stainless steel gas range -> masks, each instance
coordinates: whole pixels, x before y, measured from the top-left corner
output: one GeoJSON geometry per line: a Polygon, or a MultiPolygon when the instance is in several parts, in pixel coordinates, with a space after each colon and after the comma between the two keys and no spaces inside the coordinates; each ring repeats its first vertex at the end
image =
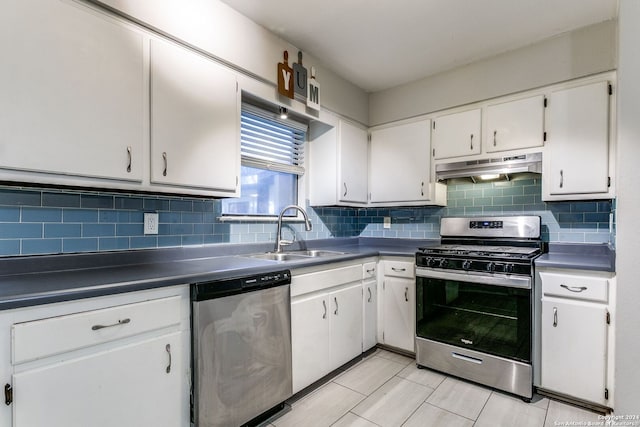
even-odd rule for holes
{"type": "Polygon", "coordinates": [[[533,279],[533,261],[542,252],[541,231],[541,219],[537,216],[503,216],[499,217],[447,217],[441,219],[441,245],[421,248],[416,255],[416,356],[417,364],[480,383],[530,399],[533,393],[532,370],[533,279]]]}

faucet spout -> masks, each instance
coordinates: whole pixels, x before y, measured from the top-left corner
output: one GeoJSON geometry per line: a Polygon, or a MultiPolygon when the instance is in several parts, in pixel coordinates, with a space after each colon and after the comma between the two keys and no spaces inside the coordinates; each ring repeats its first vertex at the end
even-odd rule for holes
{"type": "Polygon", "coordinates": [[[292,241],[283,240],[281,235],[282,231],[282,224],[284,213],[290,209],[295,209],[301,212],[304,219],[306,231],[311,231],[312,227],[311,223],[305,210],[301,207],[297,205],[288,205],[282,209],[279,215],[277,223],[276,241],[275,248],[275,252],[278,253],[282,252],[282,246],[292,244],[292,241]]]}

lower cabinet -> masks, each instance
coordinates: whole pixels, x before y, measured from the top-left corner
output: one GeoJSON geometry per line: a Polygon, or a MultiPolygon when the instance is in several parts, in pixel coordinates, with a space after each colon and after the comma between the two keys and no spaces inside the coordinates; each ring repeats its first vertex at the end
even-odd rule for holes
{"type": "Polygon", "coordinates": [[[378,285],[377,276],[377,263],[371,262],[363,265],[363,275],[364,279],[363,284],[363,335],[362,350],[366,351],[377,345],[377,312],[378,300],[377,289],[378,285]]]}
{"type": "Polygon", "coordinates": [[[382,285],[381,309],[382,327],[382,343],[386,345],[411,352],[415,352],[415,265],[413,260],[409,261],[382,260],[384,275],[382,285]]]}
{"type": "Polygon", "coordinates": [[[1,362],[0,373],[5,390],[9,389],[13,396],[0,412],[0,425],[19,427],[38,426],[58,427],[89,426],[176,426],[189,425],[190,349],[188,285],[178,287],[131,293],[0,312],[0,349],[12,359],[1,362]]]}
{"type": "Polygon", "coordinates": [[[541,325],[541,388],[573,398],[612,407],[612,379],[609,374],[613,358],[609,356],[609,341],[612,315],[609,310],[610,296],[613,291],[613,278],[583,274],[573,274],[557,273],[542,271],[540,275],[542,284],[541,325]]]}
{"type": "Polygon", "coordinates": [[[291,305],[292,351],[292,368],[293,392],[296,393],[362,353],[363,313],[362,298],[362,265],[358,264],[298,275],[293,272],[291,289],[292,301],[291,305]]]}

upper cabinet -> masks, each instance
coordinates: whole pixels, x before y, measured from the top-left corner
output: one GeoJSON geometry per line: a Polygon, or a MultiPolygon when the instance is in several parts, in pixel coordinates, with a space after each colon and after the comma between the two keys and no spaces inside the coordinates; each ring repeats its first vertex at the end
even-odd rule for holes
{"type": "Polygon", "coordinates": [[[446,204],[446,191],[441,184],[430,184],[430,153],[431,141],[430,132],[431,120],[423,120],[372,130],[371,134],[370,157],[370,203],[446,204]]]}
{"type": "Polygon", "coordinates": [[[610,87],[608,80],[552,92],[549,99],[547,126],[547,143],[543,173],[543,200],[553,200],[587,198],[611,198],[613,193],[610,187],[609,124],[610,87]]]}
{"type": "Polygon", "coordinates": [[[235,75],[227,69],[198,53],[170,43],[153,39],[150,47],[151,115],[151,183],[205,189],[226,195],[234,195],[238,187],[240,160],[239,117],[239,98],[235,75]]]}
{"type": "Polygon", "coordinates": [[[496,152],[536,147],[542,147],[544,140],[544,108],[545,100],[543,94],[519,100],[490,105],[486,109],[486,121],[485,140],[486,152],[496,152]]]}
{"type": "Polygon", "coordinates": [[[5,36],[0,38],[0,49],[3,53],[0,77],[0,169],[6,169],[2,179],[47,182],[66,175],[69,184],[81,186],[83,181],[72,177],[87,177],[111,180],[141,182],[143,178],[145,75],[142,34],[127,26],[72,2],[40,0],[10,1],[0,16],[0,25],[5,36]],[[8,176],[6,170],[15,171],[8,176]]]}
{"type": "Polygon", "coordinates": [[[432,155],[435,160],[479,154],[481,151],[481,108],[467,111],[440,116],[434,119],[432,135],[433,139],[433,146],[432,155]]]}
{"type": "Polygon", "coordinates": [[[309,161],[310,187],[310,202],[312,206],[332,205],[361,206],[367,203],[368,142],[366,129],[344,120],[340,119],[335,127],[313,123],[310,127],[309,161]]]}

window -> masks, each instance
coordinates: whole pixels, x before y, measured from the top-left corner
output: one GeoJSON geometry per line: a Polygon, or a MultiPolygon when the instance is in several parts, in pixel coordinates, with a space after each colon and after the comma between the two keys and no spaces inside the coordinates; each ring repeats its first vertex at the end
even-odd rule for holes
{"type": "MultiPolygon", "coordinates": [[[[285,120],[279,118],[275,114],[247,104],[243,103],[241,117],[241,158],[240,197],[222,200],[222,216],[277,216],[282,208],[290,204],[298,204],[298,180],[304,174],[303,162],[307,125],[289,119],[285,120]]],[[[297,213],[292,210],[286,213],[294,217],[297,213]]]]}

